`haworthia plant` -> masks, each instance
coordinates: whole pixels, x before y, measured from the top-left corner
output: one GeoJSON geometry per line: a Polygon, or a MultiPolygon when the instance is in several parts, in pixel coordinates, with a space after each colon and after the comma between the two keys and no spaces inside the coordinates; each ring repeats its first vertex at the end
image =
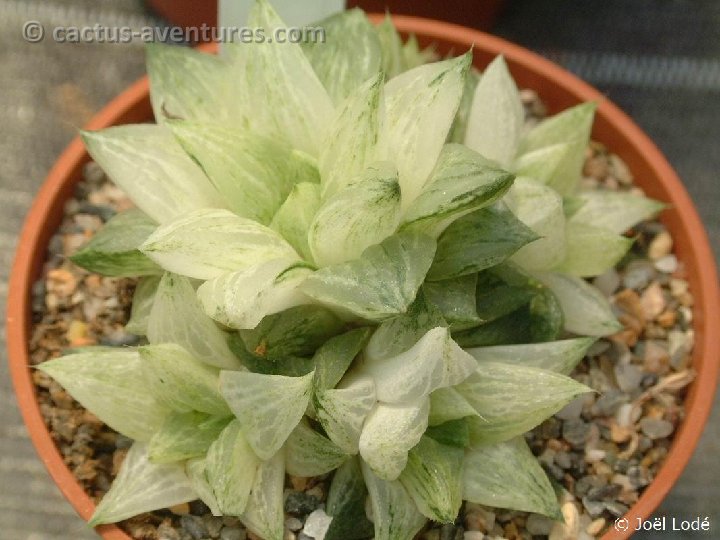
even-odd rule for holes
{"type": "MultiPolygon", "coordinates": [[[[307,477],[333,474],[325,512],[332,517],[325,540],[411,540],[429,520],[454,523],[463,501],[560,517],[555,491],[521,436],[588,389],[568,376],[595,340],[620,330],[609,301],[585,279],[613,267],[633,244],[627,230],[658,212],[663,205],[639,196],[578,189],[595,106],[583,103],[527,129],[512,67],[498,57],[482,72],[471,67],[473,51],[439,61],[412,36],[404,43],[389,17],[376,27],[357,9],[325,18],[327,44],[263,43],[224,47],[222,58],[159,44],[147,49],[152,102],[158,125],[123,126],[83,134],[89,152],[139,208],[116,215],[71,259],[91,272],[139,278],[126,331],[148,338],[140,348],[87,348],[38,366],[109,426],[136,441],[91,523],[106,523],[198,498],[215,514],[238,517],[257,538],[280,540],[284,535],[283,494],[286,474],[307,477]]],[[[248,24],[269,33],[284,24],[267,0],[256,0],[248,24]]]]}

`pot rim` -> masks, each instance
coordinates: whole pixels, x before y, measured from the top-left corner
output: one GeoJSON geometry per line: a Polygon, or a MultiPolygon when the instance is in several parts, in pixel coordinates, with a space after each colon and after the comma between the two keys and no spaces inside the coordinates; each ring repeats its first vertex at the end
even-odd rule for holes
{"type": "MultiPolygon", "coordinates": [[[[710,324],[720,319],[720,296],[715,262],[705,230],[688,194],[677,175],[659,150],[631,119],[593,87],[546,59],[522,47],[486,33],[449,23],[409,16],[396,15],[392,18],[402,34],[414,34],[424,41],[475,47],[476,52],[487,55],[504,55],[512,71],[521,70],[565,93],[567,98],[576,102],[594,101],[598,103],[594,133],[601,131],[599,140],[612,136],[620,139],[621,148],[609,145],[615,152],[633,157],[638,165],[642,165],[672,201],[675,217],[671,225],[673,237],[693,240],[681,246],[684,252],[680,258],[694,274],[690,280],[695,299],[693,328],[700,329],[693,353],[693,365],[697,373],[686,399],[686,416],[675,435],[669,452],[654,479],[624,517],[634,523],[637,518],[646,519],[666,496],[691,458],[709,415],[717,382],[720,341],[713,340],[708,329],[710,324]],[[598,130],[598,120],[606,125],[598,130]]],[[[50,475],[80,516],[87,521],[96,507],[64,462],[42,418],[31,373],[28,346],[31,335],[31,293],[33,284],[45,259],[47,244],[58,223],[60,213],[54,211],[70,194],[79,170],[90,159],[79,137],[75,137],[51,169],[28,213],[19,238],[9,283],[6,322],[10,371],[20,410],[34,446],[50,475]]],[[[138,116],[137,111],[149,111],[149,83],[146,75],[116,97],[89,122],[85,129],[100,129],[138,116]]],[[[107,540],[131,540],[117,525],[102,525],[95,529],[107,540]]],[[[634,532],[610,529],[601,539],[616,540],[627,538],[634,532]]],[[[385,14],[368,14],[373,22],[381,21],[385,14]]],[[[212,50],[214,46],[203,46],[203,50],[212,50]]],[[[534,88],[545,99],[542,90],[534,88]]]]}

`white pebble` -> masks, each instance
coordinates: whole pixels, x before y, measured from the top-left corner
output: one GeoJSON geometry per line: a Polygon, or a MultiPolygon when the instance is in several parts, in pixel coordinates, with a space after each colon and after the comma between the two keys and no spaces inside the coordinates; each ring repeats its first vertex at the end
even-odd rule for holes
{"type": "Polygon", "coordinates": [[[481,532],[477,531],[465,531],[464,533],[463,540],[483,540],[485,539],[485,535],[481,532]]]}
{"type": "Polygon", "coordinates": [[[316,540],[323,540],[333,518],[327,515],[324,510],[318,509],[309,514],[304,524],[303,532],[316,540]]]}
{"type": "Polygon", "coordinates": [[[669,254],[655,261],[654,266],[658,271],[670,274],[676,271],[678,267],[678,261],[676,256],[672,254],[669,254]]]}

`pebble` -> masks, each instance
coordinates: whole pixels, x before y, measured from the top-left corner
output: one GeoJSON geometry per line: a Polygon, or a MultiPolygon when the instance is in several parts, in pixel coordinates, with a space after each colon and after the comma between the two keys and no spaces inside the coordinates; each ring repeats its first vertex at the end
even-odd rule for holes
{"type": "Polygon", "coordinates": [[[669,254],[655,261],[655,268],[659,271],[667,274],[671,274],[675,272],[678,268],[678,260],[676,256],[672,254],[669,254]]]}
{"type": "Polygon", "coordinates": [[[662,231],[656,235],[648,247],[648,256],[651,260],[656,261],[671,253],[673,242],[672,238],[667,231],[662,231]]]}
{"type": "Polygon", "coordinates": [[[666,304],[662,289],[659,283],[656,281],[651,284],[642,294],[640,300],[646,319],[650,320],[654,319],[664,311],[666,304]]]}
{"type": "Polygon", "coordinates": [[[304,526],[301,520],[295,517],[288,517],[285,521],[285,528],[292,531],[297,531],[299,530],[304,526]]]}
{"type": "Polygon", "coordinates": [[[606,417],[614,415],[621,405],[626,404],[629,400],[629,396],[625,393],[619,390],[609,390],[598,398],[593,405],[592,410],[594,416],[602,416],[606,417]]]}
{"type": "Polygon", "coordinates": [[[580,531],[578,510],[572,502],[564,502],[561,508],[564,520],[564,523],[560,522],[555,522],[549,534],[548,540],[576,540],[580,531]]]}
{"type": "Polygon", "coordinates": [[[554,524],[554,521],[544,516],[537,514],[530,514],[527,519],[526,526],[527,531],[532,535],[548,535],[552,529],[554,524]]]}
{"type": "Polygon", "coordinates": [[[485,538],[485,534],[479,531],[465,531],[463,536],[463,540],[484,540],[485,538]]]}
{"type": "Polygon", "coordinates": [[[247,536],[246,531],[237,527],[226,527],[221,530],[220,535],[220,540],[246,540],[247,536]]]}
{"type": "Polygon", "coordinates": [[[640,384],[643,377],[643,372],[636,364],[617,364],[614,368],[614,372],[617,383],[620,389],[625,392],[632,392],[640,387],[640,384]]]}
{"type": "Polygon", "coordinates": [[[327,515],[323,509],[316,509],[309,514],[305,522],[303,529],[304,534],[316,540],[323,540],[333,518],[327,515]]]}
{"type": "Polygon", "coordinates": [[[211,538],[218,538],[220,534],[223,524],[222,518],[214,516],[211,514],[205,514],[202,518],[205,526],[211,538]]]}
{"type": "Polygon", "coordinates": [[[652,263],[646,260],[636,260],[629,263],[622,278],[622,282],[623,286],[629,289],[638,290],[646,287],[651,280],[655,277],[656,271],[652,263]]]}
{"type": "Polygon", "coordinates": [[[309,495],[304,492],[294,491],[290,491],[285,499],[284,508],[286,512],[299,515],[304,515],[309,514],[318,508],[320,504],[320,500],[313,495],[309,495]]]}
{"type": "Polygon", "coordinates": [[[607,297],[611,296],[616,292],[620,285],[621,281],[620,277],[617,271],[613,268],[598,276],[593,280],[593,284],[607,297]]]}
{"type": "Polygon", "coordinates": [[[210,534],[201,517],[190,515],[182,515],[180,518],[180,526],[191,535],[194,540],[201,540],[205,538],[210,534]]]}
{"type": "Polygon", "coordinates": [[[586,527],[585,532],[592,536],[596,536],[602,531],[606,524],[606,520],[603,518],[599,518],[594,520],[586,527]]]}
{"type": "Polygon", "coordinates": [[[642,431],[645,435],[651,439],[659,439],[667,437],[674,431],[674,427],[672,423],[666,420],[644,417],[646,418],[641,419],[639,424],[642,431]]]}
{"type": "Polygon", "coordinates": [[[463,529],[452,524],[443,524],[440,529],[440,533],[439,540],[463,540],[464,536],[464,532],[463,529]]]}
{"type": "Polygon", "coordinates": [[[496,519],[496,514],[493,512],[477,504],[468,502],[466,505],[466,511],[465,522],[466,528],[470,530],[489,531],[493,529],[496,519]]]}
{"type": "Polygon", "coordinates": [[[556,413],[556,417],[562,420],[572,420],[580,418],[583,408],[585,401],[585,396],[579,396],[571,401],[566,405],[562,409],[556,413]]]}
{"type": "Polygon", "coordinates": [[[563,432],[563,438],[575,448],[582,448],[587,440],[590,432],[590,427],[588,423],[578,419],[566,420],[563,424],[562,434],[563,432]]]}

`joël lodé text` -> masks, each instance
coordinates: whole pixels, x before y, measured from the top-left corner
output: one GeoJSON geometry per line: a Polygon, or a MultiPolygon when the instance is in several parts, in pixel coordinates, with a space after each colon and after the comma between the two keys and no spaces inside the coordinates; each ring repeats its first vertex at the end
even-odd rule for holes
{"type": "Polygon", "coordinates": [[[697,517],[689,519],[685,519],[663,516],[648,520],[637,518],[634,529],[637,531],[642,530],[669,531],[710,531],[710,522],[709,517],[697,517]]]}

